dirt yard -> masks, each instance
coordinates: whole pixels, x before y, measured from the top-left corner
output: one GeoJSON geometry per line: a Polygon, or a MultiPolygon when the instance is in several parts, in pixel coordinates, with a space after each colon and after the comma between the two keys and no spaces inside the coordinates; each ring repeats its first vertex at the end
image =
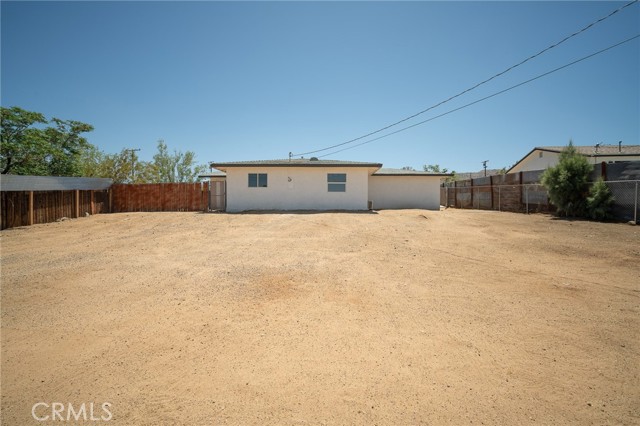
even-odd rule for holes
{"type": "Polygon", "coordinates": [[[112,419],[93,423],[125,425],[187,424],[192,425],[370,425],[461,424],[516,425],[536,424],[615,425],[640,424],[640,227],[560,220],[548,216],[448,209],[437,213],[414,210],[371,213],[251,214],[143,213],[104,215],[1,231],[2,425],[48,424],[32,418],[50,416],[53,401],[76,408],[94,402],[96,418],[105,414],[100,404],[107,403],[112,419]]]}

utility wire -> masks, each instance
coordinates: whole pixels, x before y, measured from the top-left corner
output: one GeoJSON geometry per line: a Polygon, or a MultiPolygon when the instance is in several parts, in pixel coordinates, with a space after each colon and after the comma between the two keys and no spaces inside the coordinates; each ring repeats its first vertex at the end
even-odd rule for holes
{"type": "Polygon", "coordinates": [[[373,135],[388,129],[392,127],[407,121],[446,103],[471,91],[514,69],[554,48],[594,26],[635,3],[639,0],[634,0],[613,11],[607,15],[591,23],[563,39],[536,53],[516,64],[488,78],[461,92],[442,101],[419,112],[393,123],[374,131],[359,137],[337,144],[324,148],[312,151],[294,154],[290,154],[290,156],[300,156],[317,153],[341,146],[346,145],[373,135]]]}
{"type": "Polygon", "coordinates": [[[358,144],[343,148],[321,156],[317,158],[322,158],[344,151],[358,147],[387,137],[426,123],[463,109],[489,99],[524,85],[561,70],[615,48],[640,37],[640,33],[634,36],[610,46],[552,70],[510,87],[459,107],[422,121],[395,131],[358,144]]]}

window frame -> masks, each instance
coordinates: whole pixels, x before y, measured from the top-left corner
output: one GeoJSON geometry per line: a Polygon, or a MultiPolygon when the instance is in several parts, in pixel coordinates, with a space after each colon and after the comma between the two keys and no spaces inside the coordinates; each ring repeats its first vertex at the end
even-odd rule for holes
{"type": "Polygon", "coordinates": [[[334,193],[346,192],[347,177],[347,173],[327,173],[327,192],[334,193]]]}
{"type": "Polygon", "coordinates": [[[248,173],[248,188],[268,188],[268,173],[248,173]]]}

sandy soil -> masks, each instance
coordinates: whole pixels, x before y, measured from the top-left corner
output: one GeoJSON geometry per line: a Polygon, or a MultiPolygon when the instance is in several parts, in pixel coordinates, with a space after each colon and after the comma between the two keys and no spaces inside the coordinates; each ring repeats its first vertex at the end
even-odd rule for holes
{"type": "MultiPolygon", "coordinates": [[[[448,209],[437,213],[414,210],[371,213],[257,214],[142,213],[103,215],[1,232],[2,425],[38,424],[31,414],[34,403],[95,404],[97,417],[104,414],[99,405],[109,402],[113,425],[205,424],[236,425],[286,424],[290,425],[527,424],[625,425],[640,424],[640,226],[557,220],[548,216],[448,209]]],[[[39,405],[36,415],[47,416],[47,408],[39,405]]]]}

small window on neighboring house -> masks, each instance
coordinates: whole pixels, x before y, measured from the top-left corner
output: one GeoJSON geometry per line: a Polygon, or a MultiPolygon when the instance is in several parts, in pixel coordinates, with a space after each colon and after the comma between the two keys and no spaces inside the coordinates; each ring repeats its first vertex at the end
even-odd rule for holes
{"type": "Polygon", "coordinates": [[[327,176],[328,188],[328,192],[346,192],[346,173],[329,173],[327,176]]]}
{"type": "Polygon", "coordinates": [[[543,153],[541,150],[539,153],[539,158],[542,158],[543,157],[543,153]]]}
{"type": "Polygon", "coordinates": [[[249,173],[248,176],[248,186],[251,187],[265,187],[269,186],[267,184],[268,180],[267,178],[267,174],[261,173],[249,173]]]}

